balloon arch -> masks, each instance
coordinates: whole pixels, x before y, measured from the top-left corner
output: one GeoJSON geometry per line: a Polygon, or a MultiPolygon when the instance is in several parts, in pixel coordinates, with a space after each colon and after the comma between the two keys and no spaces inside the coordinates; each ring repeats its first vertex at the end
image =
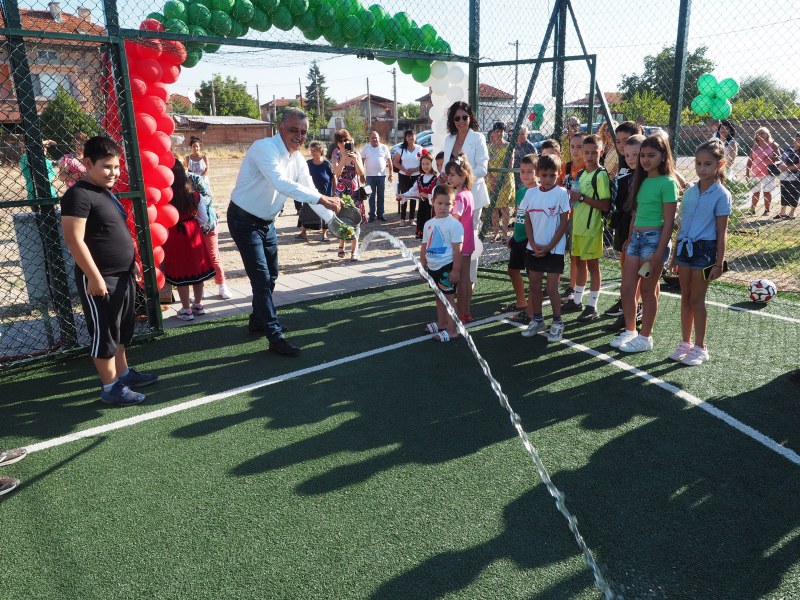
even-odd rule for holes
{"type": "MultiPolygon", "coordinates": [[[[211,36],[242,37],[252,29],[263,32],[273,27],[286,31],[296,26],[309,41],[322,37],[332,45],[400,51],[407,50],[451,55],[451,47],[430,24],[419,25],[404,12],[391,15],[379,4],[365,8],[356,0],[212,0],[167,0],[162,13],[150,13],[140,26],[143,31],[180,33],[199,38],[211,36]]],[[[214,53],[221,47],[217,44],[154,39],[126,40],[125,46],[153,253],[158,287],[163,287],[166,279],[159,268],[164,256],[163,245],[168,235],[168,229],[178,222],[178,211],[171,205],[174,161],[171,138],[176,125],[167,113],[167,101],[170,95],[169,86],[177,81],[182,68],[191,68],[199,63],[204,53],[214,53]]],[[[447,133],[446,114],[448,106],[467,97],[464,86],[465,72],[459,65],[423,59],[378,57],[387,65],[397,62],[400,70],[431,90],[432,144],[442,148],[447,133]]]]}

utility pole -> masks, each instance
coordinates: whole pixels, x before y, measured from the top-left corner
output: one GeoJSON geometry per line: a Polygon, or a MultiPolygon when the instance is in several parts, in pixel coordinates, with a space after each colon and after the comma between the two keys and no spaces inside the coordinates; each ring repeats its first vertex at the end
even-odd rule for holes
{"type": "Polygon", "coordinates": [[[298,99],[299,97],[299,102],[301,110],[304,108],[303,103],[303,98],[302,83],[301,78],[298,78],[299,90],[300,93],[298,99]]]}
{"type": "Polygon", "coordinates": [[[257,103],[259,110],[259,117],[261,117],[261,106],[260,99],[259,86],[260,85],[256,84],[256,89],[257,103]]]}
{"type": "Polygon", "coordinates": [[[211,106],[210,108],[211,112],[211,116],[216,116],[216,106],[215,93],[214,74],[212,74],[211,85],[211,106]]]}
{"type": "Polygon", "coordinates": [[[318,80],[318,72],[316,68],[312,70],[314,78],[314,84],[315,96],[316,104],[317,116],[318,122],[322,117],[320,110],[320,90],[318,80]]]}
{"type": "Polygon", "coordinates": [[[393,106],[393,134],[392,138],[393,143],[396,143],[397,135],[398,131],[398,116],[397,95],[396,72],[396,68],[393,68],[391,72],[393,76],[394,103],[393,106]]]}
{"type": "Polygon", "coordinates": [[[369,83],[369,78],[366,79],[367,89],[367,134],[369,135],[371,128],[372,123],[371,104],[371,99],[369,83]]]}
{"type": "Polygon", "coordinates": [[[274,128],[274,124],[276,123],[277,119],[277,114],[276,97],[277,96],[273,95],[272,108],[272,114],[273,130],[274,128]]]}
{"type": "MultiPolygon", "coordinates": [[[[515,63],[515,74],[514,97],[514,108],[515,118],[518,111],[518,69],[519,65],[515,63]]],[[[514,46],[516,50],[515,55],[515,60],[519,62],[519,39],[514,42],[508,44],[514,46]]]]}

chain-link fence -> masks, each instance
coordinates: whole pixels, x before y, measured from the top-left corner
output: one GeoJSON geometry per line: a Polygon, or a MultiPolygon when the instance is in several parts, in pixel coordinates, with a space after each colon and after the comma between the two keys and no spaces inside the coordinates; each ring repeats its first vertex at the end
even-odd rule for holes
{"type": "MultiPolygon", "coordinates": [[[[132,131],[119,116],[121,110],[109,83],[124,81],[112,51],[104,26],[96,21],[103,8],[80,9],[74,14],[63,11],[53,2],[46,11],[18,7],[15,3],[4,3],[2,21],[4,45],[0,51],[0,369],[35,358],[83,348],[89,340],[74,278],[75,263],[66,248],[61,230],[59,197],[81,177],[85,168],[82,162],[83,142],[98,133],[113,136],[119,143],[130,141],[132,131]]],[[[136,304],[136,336],[155,333],[161,326],[143,288],[138,290],[136,304]]],[[[139,245],[144,238],[141,215],[134,219],[138,193],[121,194],[127,207],[132,236],[139,245]]],[[[118,191],[130,188],[127,173],[118,185],[118,191]]],[[[153,267],[145,261],[146,274],[153,267]]]]}

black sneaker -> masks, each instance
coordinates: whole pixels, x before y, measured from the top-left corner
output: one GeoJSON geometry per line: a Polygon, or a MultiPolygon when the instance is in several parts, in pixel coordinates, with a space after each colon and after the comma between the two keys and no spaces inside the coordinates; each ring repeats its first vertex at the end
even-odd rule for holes
{"type": "Polygon", "coordinates": [[[288,342],[285,338],[281,337],[269,343],[269,350],[274,353],[284,356],[296,357],[300,355],[301,349],[288,342]]]}
{"type": "Polygon", "coordinates": [[[119,380],[117,381],[110,390],[106,391],[101,388],[101,401],[106,404],[125,407],[134,405],[142,402],[146,398],[143,394],[133,391],[119,380]]]}
{"type": "Polygon", "coordinates": [[[368,222],[371,223],[375,222],[376,218],[373,216],[372,216],[368,218],[368,222]]]}
{"type": "Polygon", "coordinates": [[[604,326],[605,330],[613,332],[621,332],[626,330],[625,323],[624,315],[620,315],[611,323],[604,326]]]}
{"type": "Polygon", "coordinates": [[[387,222],[388,220],[383,216],[379,216],[378,215],[377,220],[383,222],[387,222]]]}
{"type": "Polygon", "coordinates": [[[600,318],[600,314],[595,307],[589,306],[587,305],[577,319],[580,322],[588,322],[596,320],[600,318]]]}
{"type": "Polygon", "coordinates": [[[158,379],[158,375],[150,373],[141,373],[133,368],[129,368],[127,375],[119,377],[119,381],[130,388],[135,387],[143,387],[154,384],[158,379]]]}
{"type": "Polygon", "coordinates": [[[623,314],[622,303],[621,298],[618,298],[616,302],[608,309],[604,313],[605,316],[612,317],[617,317],[623,314]]]}
{"type": "Polygon", "coordinates": [[[576,303],[571,300],[565,301],[567,302],[562,301],[562,313],[579,312],[583,311],[584,309],[583,305],[576,303]]]}

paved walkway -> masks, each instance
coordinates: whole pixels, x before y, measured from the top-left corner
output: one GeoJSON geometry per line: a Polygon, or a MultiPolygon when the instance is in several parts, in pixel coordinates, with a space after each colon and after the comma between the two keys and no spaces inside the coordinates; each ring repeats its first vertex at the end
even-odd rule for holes
{"type": "MultiPolygon", "coordinates": [[[[409,260],[399,256],[395,258],[375,259],[364,261],[343,263],[339,266],[289,274],[281,274],[277,282],[273,297],[276,306],[324,298],[365,289],[381,287],[420,278],[409,260]]],[[[232,299],[224,300],[215,295],[216,287],[212,280],[206,283],[206,291],[211,293],[203,300],[207,313],[188,322],[177,319],[176,315],[181,305],[178,301],[166,306],[163,315],[165,329],[190,325],[210,319],[239,314],[249,314],[251,310],[251,291],[248,279],[238,279],[227,282],[232,294],[232,299]]],[[[177,300],[177,291],[173,295],[177,300]]]]}

